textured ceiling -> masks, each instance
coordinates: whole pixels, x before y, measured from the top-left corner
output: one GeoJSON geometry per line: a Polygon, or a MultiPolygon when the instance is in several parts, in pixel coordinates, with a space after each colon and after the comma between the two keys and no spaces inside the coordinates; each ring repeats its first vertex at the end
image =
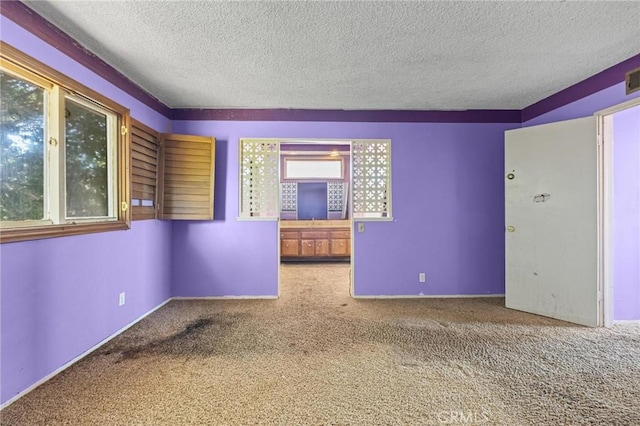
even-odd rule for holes
{"type": "Polygon", "coordinates": [[[25,1],[28,5],[170,107],[222,108],[379,109],[521,109],[640,52],[640,2],[360,2],[354,1],[332,2],[98,1],[25,1]]]}

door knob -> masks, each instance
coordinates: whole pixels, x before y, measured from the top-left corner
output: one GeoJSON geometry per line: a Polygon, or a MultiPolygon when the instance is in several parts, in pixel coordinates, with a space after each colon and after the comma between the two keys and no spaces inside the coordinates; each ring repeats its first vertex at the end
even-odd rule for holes
{"type": "Polygon", "coordinates": [[[515,232],[515,227],[513,226],[508,226],[507,229],[508,232],[515,232]]]}

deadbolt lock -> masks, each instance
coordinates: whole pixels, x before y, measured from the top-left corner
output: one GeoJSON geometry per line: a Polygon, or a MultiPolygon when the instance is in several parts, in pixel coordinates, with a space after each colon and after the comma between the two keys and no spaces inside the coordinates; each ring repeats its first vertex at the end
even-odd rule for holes
{"type": "Polygon", "coordinates": [[[515,174],[513,173],[509,173],[507,176],[507,177],[509,180],[513,180],[515,178],[515,174]]]}

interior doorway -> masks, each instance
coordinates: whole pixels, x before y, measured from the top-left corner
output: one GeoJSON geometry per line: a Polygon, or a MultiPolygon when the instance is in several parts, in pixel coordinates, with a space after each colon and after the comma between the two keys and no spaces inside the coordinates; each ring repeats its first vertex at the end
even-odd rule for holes
{"type": "Polygon", "coordinates": [[[640,99],[636,99],[599,112],[593,116],[508,131],[505,137],[506,253],[506,307],[591,326],[610,326],[616,321],[640,321],[640,188],[640,99]]]}
{"type": "Polygon", "coordinates": [[[353,255],[351,185],[352,164],[351,159],[351,141],[296,141],[280,141],[279,150],[279,209],[278,213],[279,257],[279,294],[282,294],[282,285],[290,286],[300,277],[300,285],[308,285],[307,281],[316,281],[323,276],[332,281],[332,288],[352,294],[352,271],[350,267],[353,255]]]}
{"type": "Polygon", "coordinates": [[[633,322],[640,323],[640,98],[597,113],[603,155],[602,168],[602,188],[603,196],[601,205],[603,221],[602,226],[602,280],[604,284],[604,325],[610,326],[615,322],[633,322]]]}

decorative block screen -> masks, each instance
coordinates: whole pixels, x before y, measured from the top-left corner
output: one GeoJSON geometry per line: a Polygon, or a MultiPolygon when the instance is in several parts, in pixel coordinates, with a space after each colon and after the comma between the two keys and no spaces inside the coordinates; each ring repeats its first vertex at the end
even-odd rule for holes
{"type": "Polygon", "coordinates": [[[240,139],[240,218],[275,218],[279,217],[278,206],[279,170],[279,143],[275,141],[248,139],[240,139]]]}
{"type": "Polygon", "coordinates": [[[297,183],[293,183],[281,183],[281,210],[284,212],[297,212],[297,183]]]}
{"type": "Polygon", "coordinates": [[[344,184],[341,182],[328,182],[327,185],[328,211],[333,212],[342,212],[344,203],[344,184]]]}
{"type": "Polygon", "coordinates": [[[360,140],[352,142],[352,159],[353,211],[354,218],[391,218],[391,140],[360,140]]]}

